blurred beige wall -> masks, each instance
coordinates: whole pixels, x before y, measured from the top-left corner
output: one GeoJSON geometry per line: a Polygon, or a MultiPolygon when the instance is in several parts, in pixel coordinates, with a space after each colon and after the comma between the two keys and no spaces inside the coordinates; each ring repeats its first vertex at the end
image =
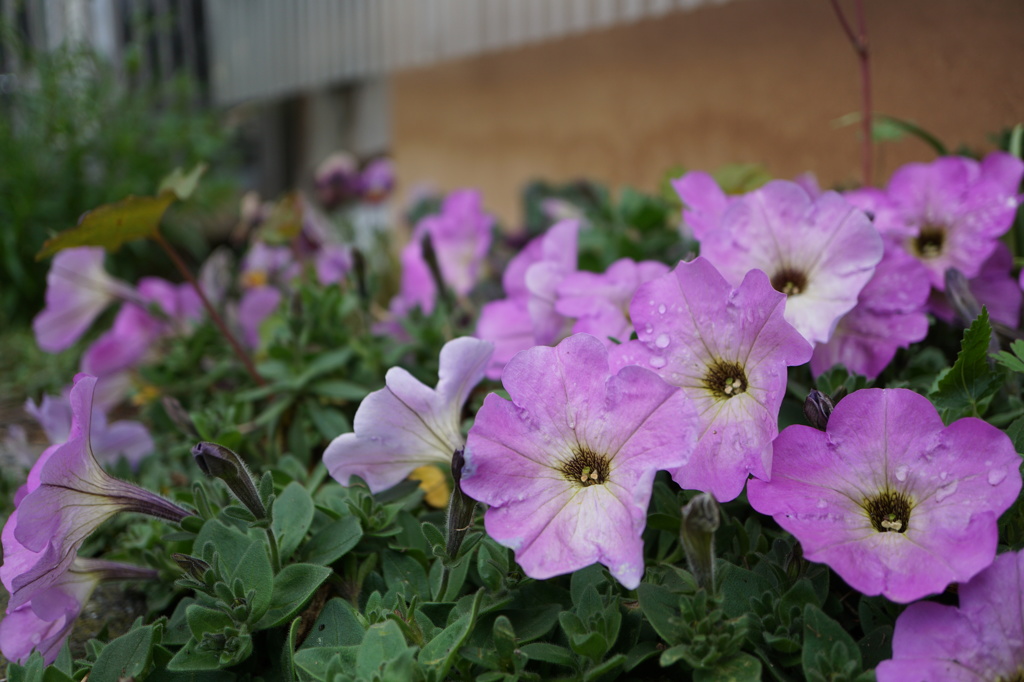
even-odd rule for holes
{"type": "MultiPolygon", "coordinates": [[[[653,191],[663,171],[675,164],[707,170],[729,162],[759,162],[780,178],[814,170],[824,185],[856,182],[861,174],[857,127],[834,128],[833,120],[860,109],[859,66],[827,0],[744,0],[533,46],[396,73],[392,79],[393,149],[403,190],[424,179],[444,190],[465,186],[482,188],[486,205],[514,228],[519,220],[519,192],[524,181],[538,177],[560,182],[584,175],[617,187],[627,184],[653,191]]],[[[873,64],[875,111],[914,121],[953,146],[963,144],[989,150],[989,134],[1024,120],[1024,0],[865,0],[873,64]]],[[[922,142],[910,139],[876,146],[875,178],[882,183],[900,163],[934,156],[922,142]]]]}

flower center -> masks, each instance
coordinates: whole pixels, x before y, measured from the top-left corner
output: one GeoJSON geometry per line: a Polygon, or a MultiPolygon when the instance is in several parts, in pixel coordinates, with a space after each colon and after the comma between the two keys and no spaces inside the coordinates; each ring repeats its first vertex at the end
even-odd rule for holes
{"type": "Polygon", "coordinates": [[[942,253],[945,237],[945,232],[942,226],[931,224],[930,223],[922,226],[917,236],[912,239],[912,249],[919,256],[924,259],[929,259],[937,257],[942,253]]]}
{"type": "Polygon", "coordinates": [[[738,363],[716,359],[708,365],[706,373],[703,379],[704,386],[718,399],[728,399],[746,391],[748,386],[747,379],[743,367],[738,363]]]}
{"type": "Polygon", "coordinates": [[[879,532],[890,532],[905,533],[908,528],[910,513],[913,505],[912,500],[903,493],[890,490],[885,490],[874,497],[863,502],[862,506],[867,513],[875,530],[879,532]]]}
{"type": "Polygon", "coordinates": [[[605,456],[600,455],[585,447],[574,450],[572,458],[562,464],[560,470],[567,480],[580,486],[585,487],[597,484],[603,484],[607,482],[610,471],[610,462],[605,456]]]}
{"type": "Polygon", "coordinates": [[[803,292],[807,284],[807,278],[804,272],[788,267],[783,267],[772,276],[770,281],[773,288],[778,291],[788,296],[797,295],[803,292]]]}

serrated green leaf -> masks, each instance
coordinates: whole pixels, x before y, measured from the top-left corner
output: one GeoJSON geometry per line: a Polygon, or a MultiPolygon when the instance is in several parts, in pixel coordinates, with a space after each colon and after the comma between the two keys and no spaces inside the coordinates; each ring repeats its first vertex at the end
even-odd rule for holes
{"type": "Polygon", "coordinates": [[[1018,339],[1011,343],[1010,348],[1012,353],[1005,351],[1000,351],[994,356],[997,362],[1012,371],[1020,373],[1024,373],[1024,340],[1018,339]]]}
{"type": "Polygon", "coordinates": [[[116,682],[123,678],[133,678],[139,676],[149,667],[152,656],[152,650],[156,634],[154,626],[145,626],[136,629],[110,642],[103,650],[90,672],[89,679],[98,682],[116,682]]]}
{"type": "Polygon", "coordinates": [[[987,310],[983,308],[979,316],[964,333],[960,351],[952,368],[938,380],[936,388],[929,396],[939,410],[946,424],[965,416],[982,417],[992,396],[999,390],[1003,380],[1003,373],[992,368],[988,361],[988,351],[992,332],[987,310]]]}
{"type": "Polygon", "coordinates": [[[40,260],[68,248],[83,246],[100,246],[113,254],[126,242],[156,236],[160,221],[175,197],[172,192],[157,196],[131,196],[119,202],[104,205],[84,214],[76,226],[66,230],[46,241],[35,259],[40,260]]]}
{"type": "Polygon", "coordinates": [[[189,171],[187,173],[180,168],[176,168],[161,181],[158,190],[158,194],[169,192],[173,193],[178,199],[185,200],[191,196],[196,188],[201,177],[205,172],[207,168],[207,164],[203,163],[199,163],[189,171]]]}
{"type": "Polygon", "coordinates": [[[308,491],[300,484],[293,481],[287,485],[275,501],[272,508],[272,527],[279,546],[279,555],[282,562],[287,560],[304,539],[314,516],[314,503],[308,491]]]}

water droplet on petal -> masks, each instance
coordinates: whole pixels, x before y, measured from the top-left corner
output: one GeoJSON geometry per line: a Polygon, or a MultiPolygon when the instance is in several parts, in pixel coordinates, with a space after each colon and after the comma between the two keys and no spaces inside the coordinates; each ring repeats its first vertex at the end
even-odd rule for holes
{"type": "Polygon", "coordinates": [[[936,502],[942,502],[956,491],[958,484],[958,480],[954,480],[943,486],[937,490],[935,497],[936,502]]]}
{"type": "Polygon", "coordinates": [[[649,323],[645,325],[645,333],[649,335],[653,332],[653,326],[649,323]]]}
{"type": "Polygon", "coordinates": [[[654,344],[659,348],[665,348],[670,344],[670,339],[668,335],[663,333],[658,336],[654,344]]]}
{"type": "Polygon", "coordinates": [[[665,358],[659,356],[655,356],[650,358],[649,363],[651,367],[658,369],[663,367],[667,364],[665,358]]]}
{"type": "Polygon", "coordinates": [[[1003,481],[1006,477],[1007,473],[1005,469],[992,469],[988,474],[987,479],[989,484],[993,485],[997,485],[1003,481]]]}
{"type": "Polygon", "coordinates": [[[908,467],[905,465],[901,465],[895,469],[894,473],[897,480],[901,482],[905,481],[908,473],[908,467]]]}
{"type": "Polygon", "coordinates": [[[663,303],[658,306],[658,313],[663,315],[666,311],[666,307],[663,303]]]}
{"type": "Polygon", "coordinates": [[[820,509],[824,509],[827,507],[827,503],[825,499],[819,498],[817,502],[817,507],[820,509]]]}

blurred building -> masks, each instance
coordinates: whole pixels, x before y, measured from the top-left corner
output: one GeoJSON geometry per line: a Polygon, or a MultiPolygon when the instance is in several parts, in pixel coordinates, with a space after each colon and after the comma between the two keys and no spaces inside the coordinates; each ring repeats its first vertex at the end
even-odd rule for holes
{"type": "MultiPolygon", "coordinates": [[[[860,109],[859,65],[828,0],[147,0],[0,0],[3,16],[21,22],[43,42],[65,35],[83,37],[116,60],[130,59],[132,78],[160,78],[173,69],[185,69],[203,82],[206,101],[246,122],[256,185],[269,192],[307,182],[317,162],[341,147],[364,157],[390,150],[404,185],[428,179],[444,190],[469,185],[482,187],[487,204],[514,222],[520,184],[536,175],[560,182],[584,175],[615,185],[632,184],[651,190],[671,165],[709,169],[728,162],[759,162],[779,177],[814,170],[825,184],[856,181],[860,177],[857,127],[838,125],[843,117],[860,109]],[[126,48],[141,39],[142,49],[126,48]]],[[[864,0],[870,37],[876,111],[911,120],[950,142],[986,149],[990,134],[1024,120],[1024,3],[1019,0],[864,0]]],[[[875,176],[882,181],[900,163],[931,156],[919,141],[905,140],[880,147],[875,176]]],[[[852,15],[853,1],[839,0],[852,15]]]]}

